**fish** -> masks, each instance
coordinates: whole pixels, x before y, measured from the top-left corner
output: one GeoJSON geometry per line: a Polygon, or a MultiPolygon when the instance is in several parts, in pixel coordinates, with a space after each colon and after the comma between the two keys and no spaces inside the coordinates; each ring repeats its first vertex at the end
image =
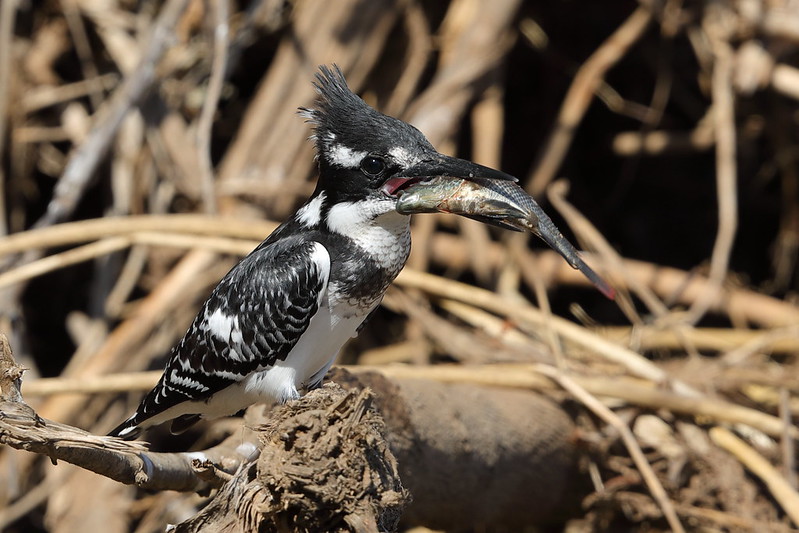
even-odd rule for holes
{"type": "Polygon", "coordinates": [[[408,215],[413,214],[438,212],[455,214],[514,231],[529,231],[541,239],[564,258],[572,268],[579,270],[604,295],[612,301],[615,297],[615,289],[585,263],[576,249],[563,235],[537,202],[518,185],[511,181],[476,178],[463,179],[444,176],[433,176],[416,181],[399,191],[396,208],[399,213],[408,215]]]}

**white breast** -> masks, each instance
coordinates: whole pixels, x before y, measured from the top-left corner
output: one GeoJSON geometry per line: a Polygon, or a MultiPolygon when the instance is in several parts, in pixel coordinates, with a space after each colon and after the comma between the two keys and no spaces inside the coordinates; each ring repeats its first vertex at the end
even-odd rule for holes
{"type": "Polygon", "coordinates": [[[330,230],[350,238],[382,267],[390,271],[399,271],[407,259],[410,249],[410,217],[396,213],[394,201],[388,200],[367,199],[355,202],[344,202],[331,206],[326,217],[326,222],[330,230]]]}

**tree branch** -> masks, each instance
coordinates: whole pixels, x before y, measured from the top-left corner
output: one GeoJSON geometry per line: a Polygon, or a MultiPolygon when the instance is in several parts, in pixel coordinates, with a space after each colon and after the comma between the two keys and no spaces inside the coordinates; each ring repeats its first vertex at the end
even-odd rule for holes
{"type": "Polygon", "coordinates": [[[208,474],[208,464],[221,465],[224,472],[234,473],[240,465],[257,457],[257,436],[251,431],[243,437],[240,433],[217,446],[201,452],[183,453],[166,453],[148,452],[143,442],[127,442],[116,438],[92,435],[78,428],[42,419],[23,401],[20,391],[21,376],[25,370],[16,364],[5,335],[0,334],[0,442],[16,448],[48,456],[54,464],[60,459],[125,484],[134,484],[140,487],[153,490],[200,491],[222,485],[222,477],[208,474]]]}

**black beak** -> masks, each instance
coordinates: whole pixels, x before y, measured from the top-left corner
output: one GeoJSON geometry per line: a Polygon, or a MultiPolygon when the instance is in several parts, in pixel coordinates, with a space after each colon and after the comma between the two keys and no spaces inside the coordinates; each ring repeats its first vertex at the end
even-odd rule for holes
{"type": "Polygon", "coordinates": [[[517,178],[506,173],[465,160],[436,153],[434,157],[420,162],[402,173],[402,176],[412,178],[423,178],[439,176],[466,179],[478,178],[517,182],[517,178]]]}
{"type": "Polygon", "coordinates": [[[468,180],[479,179],[484,179],[517,182],[519,180],[513,176],[497,170],[474,163],[470,161],[444,155],[436,152],[430,157],[403,171],[399,174],[388,179],[383,187],[384,192],[392,196],[400,189],[407,185],[435,177],[443,177],[468,180]]]}

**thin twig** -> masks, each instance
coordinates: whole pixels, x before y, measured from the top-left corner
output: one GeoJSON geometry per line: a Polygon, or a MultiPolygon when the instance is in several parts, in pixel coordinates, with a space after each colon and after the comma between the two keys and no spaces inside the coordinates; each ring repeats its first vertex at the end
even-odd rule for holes
{"type": "Polygon", "coordinates": [[[423,7],[415,2],[404,2],[403,9],[403,25],[406,31],[408,41],[404,64],[400,78],[395,85],[385,106],[384,112],[392,116],[400,116],[404,113],[428,62],[430,52],[433,48],[431,31],[423,7]]]}
{"type": "MultiPolygon", "coordinates": [[[[606,262],[611,264],[614,271],[614,276],[622,276],[631,290],[643,301],[648,308],[657,318],[659,323],[673,330],[677,336],[683,340],[683,345],[690,355],[699,356],[698,352],[685,333],[689,328],[680,322],[671,318],[670,310],[654,293],[650,287],[634,276],[630,275],[623,259],[615,250],[600,232],[570,203],[566,200],[567,186],[565,181],[557,181],[548,188],[548,196],[553,205],[561,213],[578,236],[590,244],[590,249],[598,251],[606,262]]],[[[634,325],[640,325],[644,322],[639,316],[634,306],[625,293],[621,293],[619,299],[619,305],[634,325]]]]}
{"type": "Polygon", "coordinates": [[[537,260],[524,260],[524,254],[521,248],[526,249],[527,239],[511,238],[509,242],[509,252],[519,267],[522,276],[528,284],[532,285],[544,319],[544,332],[547,343],[551,350],[558,368],[565,369],[566,362],[560,340],[555,330],[551,325],[552,311],[548,296],[542,278],[538,273],[537,260]]]}
{"type": "Polygon", "coordinates": [[[107,73],[94,78],[64,84],[56,87],[48,86],[35,86],[20,98],[19,105],[27,115],[44,108],[91,94],[113,89],[119,81],[119,76],[115,73],[107,73]]]}
{"type": "MultiPolygon", "coordinates": [[[[723,287],[712,308],[715,312],[744,319],[758,325],[771,328],[799,324],[799,308],[790,301],[783,300],[745,288],[731,285],[723,287]]],[[[631,275],[643,281],[662,299],[670,298],[686,305],[691,304],[706,287],[707,278],[700,274],[657,264],[625,258],[624,262],[625,270],[631,275]]],[[[431,237],[430,253],[433,262],[454,269],[465,268],[468,264],[468,253],[465,246],[457,237],[440,232],[431,237]]],[[[547,273],[546,279],[569,285],[591,287],[590,282],[578,271],[572,268],[555,251],[546,250],[536,253],[540,270],[547,273]]],[[[506,261],[506,251],[498,244],[492,244],[483,251],[487,258],[493,263],[498,264],[506,261]]],[[[606,262],[605,266],[619,290],[627,286],[624,276],[616,276],[612,270],[613,265],[606,262]]],[[[429,216],[418,220],[429,220],[429,216]]]]}
{"type": "Polygon", "coordinates": [[[260,240],[271,233],[277,226],[275,222],[260,220],[248,220],[229,217],[211,217],[204,215],[141,215],[125,217],[112,217],[79,221],[13,234],[0,241],[0,257],[16,253],[47,248],[72,245],[104,238],[143,232],[180,233],[220,237],[260,240]]]}
{"type": "Polygon", "coordinates": [[[210,6],[213,23],[213,61],[205,99],[197,125],[196,136],[196,143],[197,153],[200,159],[202,189],[205,212],[214,214],[217,210],[217,205],[214,184],[214,172],[211,157],[211,136],[214,117],[219,102],[226,71],[228,37],[229,31],[228,20],[228,1],[212,1],[205,4],[210,6]]]}
{"type": "MultiPolygon", "coordinates": [[[[570,378],[595,396],[619,400],[641,407],[654,410],[662,409],[688,416],[700,417],[714,421],[751,426],[771,436],[779,437],[787,433],[793,438],[799,438],[799,428],[792,425],[786,426],[782,419],[754,409],[713,398],[688,398],[654,387],[651,383],[626,377],[591,377],[574,375],[570,378]]],[[[554,387],[547,376],[541,374],[539,365],[514,363],[513,364],[413,366],[409,365],[370,365],[342,366],[352,373],[377,372],[394,379],[425,379],[448,383],[467,383],[498,387],[544,390],[550,390],[554,387]]],[[[132,391],[147,391],[154,386],[162,371],[112,374],[100,376],[74,378],[43,378],[26,381],[25,394],[29,397],[49,396],[59,394],[93,394],[132,391]]]]}
{"type": "Polygon", "coordinates": [[[716,143],[716,171],[718,210],[718,229],[712,253],[707,287],[692,305],[686,318],[689,323],[695,324],[704,316],[718,296],[727,273],[738,222],[735,112],[732,82],[734,58],[731,46],[719,36],[712,26],[712,21],[705,21],[710,27],[705,29],[710,41],[714,57],[712,80],[713,114],[716,143]]]}
{"type": "Polygon", "coordinates": [[[110,254],[134,245],[146,245],[190,249],[199,249],[240,256],[244,256],[255,248],[259,242],[234,239],[151,232],[136,232],[128,235],[104,239],[73,249],[36,260],[0,274],[0,288],[22,282],[66,267],[110,254]]]}
{"type": "Polygon", "coordinates": [[[0,274],[0,289],[71,265],[83,262],[118,251],[130,246],[131,240],[127,237],[114,237],[98,241],[70,250],[39,259],[22,265],[12,270],[0,274]]]}
{"type": "Polygon", "coordinates": [[[55,224],[70,216],[78,204],[92,177],[97,166],[106,154],[124,117],[146,94],[151,88],[156,79],[156,67],[161,57],[167,50],[174,36],[174,29],[189,0],[170,0],[163,8],[147,41],[147,49],[134,72],[122,82],[106,105],[98,111],[94,126],[88,138],[73,153],[56,186],[46,211],[33,226],[39,228],[55,224]]]}
{"type": "Polygon", "coordinates": [[[529,177],[526,188],[533,195],[540,195],[554,177],[570,146],[578,125],[589,106],[594,94],[607,71],[618,62],[641,36],[652,18],[652,13],[647,6],[643,5],[636,9],[614,33],[586,60],[577,73],[566,95],[554,127],[542,153],[542,157],[529,177]]]}
{"type": "MultiPolygon", "coordinates": [[[[740,365],[752,354],[772,346],[782,339],[792,340],[796,341],[799,337],[799,325],[782,328],[778,328],[764,332],[760,332],[760,334],[740,343],[721,357],[721,363],[730,366],[740,365]]],[[[740,331],[740,329],[736,329],[735,331],[740,331]]]]}
{"type": "Polygon", "coordinates": [[[163,372],[161,369],[157,371],[135,372],[112,374],[87,378],[44,378],[27,380],[24,385],[24,392],[26,397],[32,397],[47,396],[57,394],[88,394],[111,393],[142,391],[148,391],[154,387],[163,372]]]}
{"type": "Polygon", "coordinates": [[[725,365],[734,366],[743,361],[746,355],[760,351],[783,353],[799,352],[799,326],[792,326],[767,330],[754,329],[710,328],[687,327],[679,336],[672,329],[665,329],[655,326],[636,326],[634,331],[630,326],[601,326],[593,330],[602,336],[623,344],[629,343],[633,335],[636,335],[636,342],[642,351],[660,350],[680,350],[684,345],[685,338],[699,350],[722,352],[731,350],[721,357],[725,365]],[[725,359],[737,353],[739,348],[744,348],[743,359],[725,359]]]}
{"type": "Polygon", "coordinates": [[[767,531],[770,533],[796,533],[795,529],[782,523],[774,521],[765,521],[747,517],[744,517],[730,513],[703,507],[697,507],[678,502],[675,506],[677,513],[689,519],[699,519],[712,522],[717,525],[726,528],[730,531],[767,531]]]}
{"type": "MultiPolygon", "coordinates": [[[[396,283],[404,287],[413,287],[435,295],[476,305],[501,315],[540,326],[544,324],[544,316],[540,311],[530,306],[524,306],[500,297],[490,291],[425,273],[406,269],[397,278],[396,283]]],[[[670,382],[679,393],[694,396],[698,393],[686,384],[673,380],[661,369],[638,354],[604,339],[573,323],[556,316],[551,316],[551,323],[554,330],[565,339],[572,341],[588,350],[625,367],[634,375],[660,383],[670,382]]]]}
{"type": "MultiPolygon", "coordinates": [[[[84,79],[91,80],[97,79],[99,75],[97,67],[92,56],[92,47],[89,41],[85,25],[75,0],[69,0],[62,3],[65,20],[72,36],[72,41],[74,45],[75,51],[78,56],[84,79]]],[[[93,110],[97,109],[101,102],[101,98],[99,94],[93,91],[89,93],[89,97],[93,110]]]]}
{"type": "Polygon", "coordinates": [[[789,485],[796,491],[798,487],[797,483],[797,475],[795,467],[796,462],[795,458],[796,440],[790,431],[792,424],[792,411],[790,403],[790,391],[783,387],[780,388],[779,405],[779,414],[784,424],[785,430],[780,439],[783,465],[783,473],[789,485]]]}
{"type": "MultiPolygon", "coordinates": [[[[6,122],[8,117],[7,112],[9,98],[13,28],[17,8],[18,0],[5,0],[0,7],[0,161],[2,161],[5,147],[5,134],[7,127],[6,122]]],[[[0,235],[5,235],[8,231],[6,224],[7,219],[6,206],[4,165],[0,164],[0,235]]]]}

